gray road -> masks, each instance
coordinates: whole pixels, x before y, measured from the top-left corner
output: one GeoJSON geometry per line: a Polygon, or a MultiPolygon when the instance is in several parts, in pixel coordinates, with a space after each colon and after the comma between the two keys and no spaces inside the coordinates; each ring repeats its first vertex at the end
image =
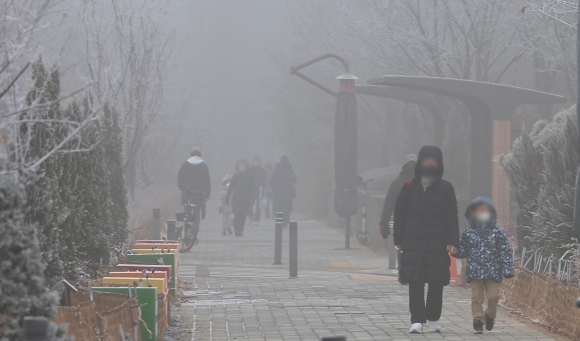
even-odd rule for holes
{"type": "Polygon", "coordinates": [[[520,322],[504,311],[500,311],[494,332],[474,336],[471,329],[471,322],[469,292],[446,287],[444,297],[444,309],[441,321],[443,332],[412,336],[408,334],[410,316],[407,305],[407,287],[399,285],[391,270],[387,269],[387,258],[358,245],[355,238],[352,243],[355,249],[344,251],[344,237],[336,231],[316,221],[299,220],[299,278],[288,279],[288,230],[284,231],[283,265],[273,266],[274,221],[262,221],[260,226],[248,226],[242,238],[220,235],[220,221],[214,204],[210,202],[207,220],[203,222],[200,234],[200,244],[191,252],[180,257],[180,277],[190,283],[191,289],[185,292],[186,301],[172,311],[181,314],[181,326],[187,330],[180,339],[187,340],[318,340],[321,336],[344,335],[350,340],[552,340],[557,339],[541,328],[520,322]]]}

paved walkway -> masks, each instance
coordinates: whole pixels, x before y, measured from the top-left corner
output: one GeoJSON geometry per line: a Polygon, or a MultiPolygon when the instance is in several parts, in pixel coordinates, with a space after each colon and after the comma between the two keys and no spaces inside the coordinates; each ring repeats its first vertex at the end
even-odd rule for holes
{"type": "Polygon", "coordinates": [[[408,310],[407,287],[399,285],[391,270],[387,268],[387,258],[358,245],[355,237],[352,241],[353,250],[344,250],[344,235],[316,221],[299,220],[299,278],[288,279],[288,230],[284,231],[283,265],[273,266],[274,221],[262,221],[261,226],[247,226],[242,238],[220,235],[220,219],[212,202],[200,233],[200,244],[180,258],[180,277],[190,283],[192,288],[185,292],[186,301],[174,309],[173,314],[181,313],[181,326],[188,331],[179,339],[188,340],[316,340],[328,335],[344,335],[350,340],[555,340],[553,335],[512,318],[504,310],[500,311],[494,332],[474,336],[471,329],[469,292],[445,287],[443,315],[441,321],[443,332],[418,335],[408,335],[410,316],[408,310]]]}

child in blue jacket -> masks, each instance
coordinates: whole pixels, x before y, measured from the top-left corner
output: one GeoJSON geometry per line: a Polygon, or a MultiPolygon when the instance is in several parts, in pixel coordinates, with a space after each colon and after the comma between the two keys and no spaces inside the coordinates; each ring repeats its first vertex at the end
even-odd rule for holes
{"type": "Polygon", "coordinates": [[[505,233],[502,228],[496,225],[497,215],[494,205],[489,198],[478,197],[467,208],[465,215],[470,225],[463,233],[458,251],[454,256],[458,258],[467,258],[466,279],[471,286],[472,294],[472,303],[473,325],[476,333],[483,333],[483,324],[489,332],[493,329],[499,298],[500,285],[503,277],[511,279],[514,275],[513,255],[505,233]],[[484,295],[488,300],[487,309],[484,313],[483,307],[484,295]]]}

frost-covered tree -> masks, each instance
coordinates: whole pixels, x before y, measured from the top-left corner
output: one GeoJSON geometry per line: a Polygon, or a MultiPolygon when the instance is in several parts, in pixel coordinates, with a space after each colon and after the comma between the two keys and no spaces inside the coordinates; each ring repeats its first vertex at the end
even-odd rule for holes
{"type": "Polygon", "coordinates": [[[106,168],[108,184],[109,198],[107,205],[110,212],[112,236],[112,243],[118,243],[122,242],[126,239],[127,233],[128,212],[127,207],[127,192],[124,175],[124,168],[123,147],[122,132],[119,123],[119,116],[117,111],[107,103],[104,107],[104,113],[101,126],[101,139],[100,146],[103,150],[104,163],[106,168]]]}
{"type": "Polygon", "coordinates": [[[7,174],[4,168],[5,157],[0,155],[0,186],[0,317],[0,335],[13,339],[19,328],[20,317],[29,315],[50,317],[54,315],[59,296],[47,288],[44,278],[45,266],[37,237],[37,231],[34,226],[25,222],[23,211],[25,205],[21,186],[15,173],[7,174]]]}
{"type": "MultiPolygon", "coordinates": [[[[60,191],[59,184],[63,166],[60,154],[55,153],[36,168],[36,175],[27,182],[25,189],[26,197],[25,215],[27,224],[35,223],[38,227],[41,252],[47,264],[45,271],[45,278],[49,284],[54,284],[62,278],[63,268],[60,256],[61,225],[66,217],[66,208],[63,204],[60,191]]],[[[20,118],[24,123],[20,124],[19,135],[19,141],[26,144],[18,146],[23,152],[23,158],[31,162],[42,158],[56,148],[60,141],[62,125],[57,121],[63,117],[58,99],[60,94],[60,86],[59,69],[55,66],[49,71],[40,57],[32,66],[32,75],[34,82],[34,87],[27,96],[27,102],[30,106],[33,103],[47,104],[23,113],[20,118]]]]}
{"type": "Polygon", "coordinates": [[[514,142],[511,153],[500,158],[500,163],[509,175],[514,195],[519,205],[519,210],[517,218],[517,233],[519,246],[534,250],[542,249],[547,253],[562,254],[570,248],[574,237],[573,224],[573,208],[576,167],[580,161],[579,149],[576,143],[578,136],[575,120],[575,106],[557,114],[551,122],[542,120],[537,122],[530,132],[524,129],[521,137],[514,142]]]}

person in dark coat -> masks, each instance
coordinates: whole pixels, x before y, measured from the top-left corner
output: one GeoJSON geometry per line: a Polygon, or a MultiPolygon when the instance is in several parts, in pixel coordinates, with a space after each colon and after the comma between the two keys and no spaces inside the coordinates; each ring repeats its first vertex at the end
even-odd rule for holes
{"type": "Polygon", "coordinates": [[[198,147],[194,147],[190,153],[191,157],[184,162],[178,171],[177,180],[178,186],[182,192],[181,197],[181,205],[194,204],[193,210],[194,220],[192,226],[195,245],[197,242],[197,236],[199,231],[202,209],[205,209],[205,204],[209,198],[211,193],[211,184],[209,171],[207,165],[201,157],[201,151],[198,147]]]}
{"type": "Polygon", "coordinates": [[[253,178],[256,189],[256,201],[253,207],[248,213],[248,215],[253,222],[258,225],[261,218],[261,209],[260,202],[263,196],[263,192],[266,184],[267,176],[266,171],[261,164],[261,160],[259,156],[254,156],[252,160],[252,164],[249,171],[253,178]]]}
{"type": "Polygon", "coordinates": [[[266,163],[264,167],[266,174],[266,181],[263,192],[263,199],[262,199],[265,212],[266,219],[271,219],[272,217],[271,209],[272,203],[272,195],[271,180],[274,167],[273,163],[266,163]]]}
{"type": "MultiPolygon", "coordinates": [[[[401,171],[397,177],[390,185],[384,202],[383,209],[379,226],[381,234],[384,239],[387,239],[391,233],[390,228],[390,220],[395,208],[396,202],[399,194],[406,181],[412,179],[414,176],[415,167],[417,158],[416,154],[410,154],[406,156],[406,162],[403,166],[401,171]]],[[[400,259],[401,251],[396,251],[399,269],[400,272],[400,259]]],[[[403,281],[399,278],[399,282],[404,285],[408,284],[403,281]]],[[[388,247],[395,247],[393,245],[388,247]]]]}
{"type": "Polygon", "coordinates": [[[281,161],[275,165],[271,180],[271,185],[273,193],[273,209],[274,213],[281,212],[284,214],[283,220],[283,224],[286,225],[290,222],[290,214],[293,208],[293,201],[296,196],[296,192],[295,185],[297,181],[297,177],[289,160],[288,156],[285,155],[281,157],[281,161]]]}
{"type": "Polygon", "coordinates": [[[237,237],[243,236],[243,232],[247,215],[252,206],[255,202],[256,196],[256,187],[253,178],[248,170],[248,165],[247,161],[242,159],[237,162],[236,167],[236,173],[231,180],[226,197],[226,205],[230,206],[230,198],[231,200],[231,205],[234,216],[233,220],[234,232],[237,237]]]}
{"type": "Polygon", "coordinates": [[[390,185],[384,202],[380,223],[381,235],[386,239],[390,235],[389,224],[396,205],[397,198],[405,182],[413,178],[416,164],[417,156],[413,154],[406,155],[406,162],[403,166],[401,171],[395,180],[392,181],[390,185]]]}
{"type": "Polygon", "coordinates": [[[427,323],[430,331],[437,332],[441,330],[439,320],[441,315],[443,287],[450,283],[450,257],[448,253],[455,254],[459,245],[459,232],[456,194],[451,183],[442,179],[444,169],[442,152],[437,146],[423,146],[420,151],[415,169],[415,177],[411,180],[406,181],[397,199],[394,214],[394,241],[397,248],[402,251],[400,274],[401,280],[409,283],[409,304],[411,315],[411,333],[422,333],[422,324],[427,323]],[[424,286],[428,284],[427,300],[425,303],[424,286]]]}

